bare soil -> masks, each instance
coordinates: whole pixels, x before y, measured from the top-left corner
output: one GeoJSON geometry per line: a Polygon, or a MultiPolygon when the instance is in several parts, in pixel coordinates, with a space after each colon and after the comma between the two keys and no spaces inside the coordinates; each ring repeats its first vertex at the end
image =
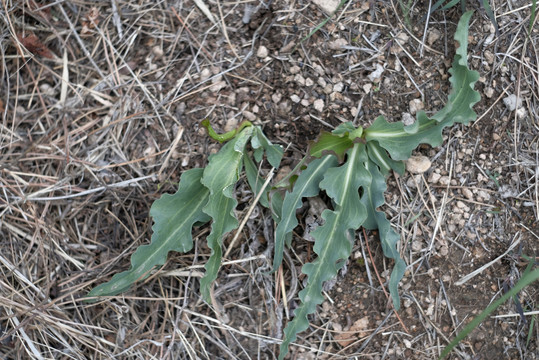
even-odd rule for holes
{"type": "MultiPolygon", "coordinates": [[[[183,170],[204,166],[221,145],[211,140],[198,125],[207,117],[220,132],[233,129],[244,119],[262,126],[270,139],[286,148],[282,172],[294,166],[305,153],[310,140],[348,120],[365,128],[380,114],[394,121],[410,118],[419,107],[432,114],[444,105],[450,89],[449,72],[455,48],[453,34],[462,11],[459,6],[427,16],[429,5],[415,2],[406,17],[398,1],[347,2],[324,27],[307,37],[328,15],[311,1],[235,2],[209,1],[88,3],[75,1],[49,3],[31,1],[2,3],[0,114],[0,359],[275,359],[283,329],[291,317],[304,280],[300,265],[313,258],[312,245],[304,236],[308,212],[325,199],[307,200],[300,210],[292,248],[287,250],[281,276],[289,299],[284,305],[281,285],[271,270],[273,227],[270,212],[258,205],[224,262],[214,289],[212,306],[201,299],[198,282],[210,252],[204,241],[209,227],[195,229],[195,249],[187,254],[171,253],[166,264],[124,294],[88,304],[82,300],[89,290],[129,267],[129,257],[137,247],[150,242],[152,221],[148,209],[162,193],[174,193],[183,170]]],[[[431,167],[423,173],[390,174],[384,210],[401,237],[400,252],[409,267],[399,288],[403,305],[397,317],[376,274],[385,286],[393,264],[383,257],[376,232],[359,231],[350,260],[335,282],[327,285],[326,300],[311,318],[311,326],[291,348],[289,359],[436,359],[451,339],[478,314],[517,282],[531,259],[539,254],[539,67],[537,18],[530,26],[531,1],[509,1],[493,6],[499,30],[475,1],[467,5],[475,11],[471,21],[468,50],[470,67],[482,75],[476,86],[483,99],[474,108],[479,117],[474,123],[445,129],[442,147],[421,146],[414,155],[427,157],[431,167]],[[477,276],[463,282],[463,277],[488,264],[477,276]]],[[[539,282],[535,282],[496,311],[455,348],[450,359],[539,359],[539,282]]],[[[242,218],[255,199],[243,181],[237,188],[238,218],[242,218]]],[[[228,251],[233,233],[222,244],[228,251]]]]}

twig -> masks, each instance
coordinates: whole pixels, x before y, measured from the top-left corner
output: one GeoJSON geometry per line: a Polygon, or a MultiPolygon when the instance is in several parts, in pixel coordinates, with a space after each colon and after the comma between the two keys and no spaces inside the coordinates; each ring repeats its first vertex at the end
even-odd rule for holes
{"type": "MultiPolygon", "coordinates": [[[[497,262],[505,256],[519,244],[521,239],[520,240],[520,236],[516,241],[514,241],[511,245],[503,254],[499,256],[495,259],[479,268],[474,271],[463,277],[454,284],[458,286],[465,284],[468,281],[488,268],[497,262]]],[[[515,237],[517,236],[516,234],[515,237]]]]}

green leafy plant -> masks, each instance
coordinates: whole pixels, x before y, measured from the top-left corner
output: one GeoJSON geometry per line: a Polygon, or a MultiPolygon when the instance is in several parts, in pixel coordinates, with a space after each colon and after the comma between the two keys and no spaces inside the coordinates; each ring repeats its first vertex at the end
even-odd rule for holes
{"type": "Polygon", "coordinates": [[[454,39],[459,43],[450,73],[452,89],[445,107],[431,117],[419,111],[416,123],[406,126],[401,122],[389,122],[381,115],[366,129],[345,122],[331,132],[324,132],[311,144],[307,155],[290,175],[269,189],[264,188],[256,169],[265,156],[270,165],[277,168],[283,155],[282,148],[271,143],[259,127],[246,122],[234,131],[221,135],[217,134],[205,120],[202,124],[213,139],[227,142],[217,154],[210,156],[207,168],[187,170],[181,177],[178,190],[174,195],[166,194],[153,203],[150,213],[154,220],[152,243],[138,248],[131,258],[131,267],[128,271],[114,275],[110,281],[94,288],[87,296],[115,295],[126,290],[136,281],[144,278],[153,267],[163,264],[169,251],[189,251],[193,245],[191,234],[193,226],[211,222],[211,231],[207,238],[211,255],[205,267],[207,272],[200,282],[202,295],[209,303],[211,284],[216,278],[222,255],[221,245],[223,237],[239,225],[234,212],[237,203],[233,192],[243,169],[254,194],[260,196],[260,204],[270,208],[276,223],[273,267],[275,271],[282,263],[284,246],[291,246],[292,232],[297,225],[296,211],[301,205],[304,198],[315,196],[324,191],[332,202],[331,207],[321,214],[325,222],[313,232],[316,260],[303,266],[302,271],[307,277],[307,284],[299,294],[301,302],[284,331],[279,358],[283,359],[299,333],[308,328],[308,317],[323,300],[322,289],[324,282],[335,277],[350,256],[355,233],[360,227],[378,230],[384,255],[395,261],[388,285],[394,307],[399,310],[398,284],[407,266],[399,255],[397,244],[401,240],[379,207],[383,205],[387,174],[392,170],[402,174],[406,170],[403,162],[420,143],[438,146],[442,143],[442,129],[457,123],[467,124],[478,116],[471,108],[481,98],[473,87],[479,76],[477,72],[469,70],[466,63],[468,23],[472,13],[468,12],[461,17],[454,39]],[[249,142],[253,153],[247,150],[249,142]]]}

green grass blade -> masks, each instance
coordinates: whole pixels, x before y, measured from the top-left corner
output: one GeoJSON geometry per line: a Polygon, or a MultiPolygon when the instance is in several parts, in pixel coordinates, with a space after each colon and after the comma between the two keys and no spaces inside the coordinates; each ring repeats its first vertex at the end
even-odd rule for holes
{"type": "Polygon", "coordinates": [[[240,133],[225,145],[218,153],[211,156],[208,165],[204,170],[201,183],[209,189],[210,193],[208,203],[202,210],[212,218],[211,232],[207,239],[208,246],[211,250],[211,254],[205,266],[206,272],[205,276],[200,280],[201,292],[205,300],[210,302],[210,286],[217,277],[217,273],[221,263],[222,252],[221,245],[223,236],[238,226],[238,221],[234,213],[234,210],[237,204],[234,193],[234,187],[239,178],[242,167],[242,163],[246,145],[250,138],[253,132],[253,127],[248,127],[240,133]]]}
{"type": "Polygon", "coordinates": [[[302,206],[302,198],[316,196],[320,192],[319,185],[324,175],[328,168],[336,166],[338,162],[334,156],[329,155],[322,158],[313,160],[301,173],[297,179],[292,192],[287,192],[284,198],[283,203],[281,208],[280,219],[275,232],[275,251],[273,263],[273,271],[276,271],[282,262],[285,240],[290,239],[290,234],[298,224],[296,216],[296,210],[302,206]]]}
{"type": "Polygon", "coordinates": [[[536,316],[534,314],[531,319],[527,336],[526,341],[526,348],[529,348],[529,345],[533,336],[533,332],[535,325],[536,320],[536,316]]]}
{"type": "Polygon", "coordinates": [[[536,0],[532,0],[531,12],[529,24],[528,33],[531,37],[534,21],[535,23],[537,5],[537,1],[536,0]]]}
{"type": "Polygon", "coordinates": [[[322,291],[323,283],[335,277],[337,273],[351,253],[354,231],[359,228],[367,215],[366,210],[360,200],[358,191],[360,187],[366,187],[370,182],[370,176],[364,166],[367,157],[364,144],[356,143],[348,153],[348,160],[341,166],[328,169],[320,186],[335,203],[335,210],[326,210],[322,213],[325,223],[316,229],[312,234],[315,239],[314,251],[318,256],[314,262],[305,264],[301,271],[309,277],[306,287],[299,294],[301,303],[294,313],[295,317],[287,326],[284,331],[284,339],[280,349],[279,360],[283,359],[287,353],[290,343],[294,341],[298,333],[307,329],[309,324],[307,316],[315,312],[317,305],[321,304],[323,300],[322,291]]]}
{"type": "Polygon", "coordinates": [[[87,296],[108,296],[118,294],[128,289],[133,283],[146,277],[154,266],[165,264],[167,254],[171,251],[185,252],[190,251],[193,245],[191,232],[193,225],[198,222],[206,223],[210,219],[202,210],[209,200],[209,190],[200,183],[204,169],[195,168],[183,173],[177,192],[173,195],[165,194],[153,203],[150,213],[154,220],[152,240],[150,244],[138,247],[131,257],[131,266],[129,270],[121,273],[115,274],[109,282],[100,285],[91,290],[87,296]]]}
{"type": "Polygon", "coordinates": [[[499,306],[515,295],[526,286],[539,279],[539,267],[524,276],[510,290],[497,300],[492,303],[465,327],[451,342],[443,351],[440,356],[439,359],[445,358],[457,344],[461,341],[475,328],[486,318],[499,306]]]}

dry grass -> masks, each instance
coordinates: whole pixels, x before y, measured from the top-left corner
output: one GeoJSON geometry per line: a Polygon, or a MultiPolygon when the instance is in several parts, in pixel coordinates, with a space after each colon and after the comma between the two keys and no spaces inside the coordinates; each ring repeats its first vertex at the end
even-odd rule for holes
{"type": "MultiPolygon", "coordinates": [[[[288,32],[287,44],[297,43],[322,19],[309,2],[276,2],[273,17],[258,11],[251,20],[252,30],[242,23],[247,6],[259,6],[259,2],[183,1],[171,3],[114,1],[107,3],[18,1],[2,1],[1,17],[0,158],[0,356],[4,359],[180,359],[271,359],[276,353],[288,313],[301,286],[295,271],[308,250],[295,248],[285,255],[286,268],[276,278],[267,274],[271,267],[273,225],[270,216],[259,207],[249,208],[253,197],[243,186],[237,189],[246,224],[236,244],[227,242],[227,255],[210,307],[198,294],[198,279],[209,252],[203,242],[207,228],[197,229],[194,252],[170,255],[168,263],[124,295],[88,304],[81,299],[89,290],[129,266],[129,254],[151,238],[150,206],[162,193],[174,191],[182,169],[204,166],[207,156],[218,148],[198,131],[198,122],[207,116],[224,127],[255,111],[251,97],[271,103],[271,95],[282,89],[291,64],[296,64],[298,55],[270,53],[271,63],[256,57],[260,44],[271,44],[269,28],[288,32]]],[[[481,246],[498,262],[515,238],[526,246],[517,248],[530,256],[538,252],[539,222],[539,59],[537,18],[531,36],[527,36],[530,7],[524,2],[507,2],[495,9],[500,25],[499,37],[479,32],[489,24],[478,14],[472,65],[483,73],[482,90],[493,86],[495,96],[481,103],[480,119],[471,127],[449,132],[445,147],[433,150],[432,162],[450,181],[442,186],[420,176],[393,179],[388,211],[403,235],[403,257],[410,266],[403,292],[406,307],[421,325],[418,336],[405,333],[389,310],[348,353],[336,344],[333,335],[338,332],[321,314],[313,323],[313,332],[301,335],[298,358],[345,358],[365,356],[381,358],[409,347],[416,350],[411,358],[433,358],[477,307],[463,315],[456,312],[447,282],[437,279],[436,295],[413,290],[428,272],[429,261],[439,259],[442,246],[461,252],[464,274],[480,267],[467,257],[481,246]],[[460,181],[458,152],[472,149],[469,171],[483,176],[485,182],[460,181]],[[460,229],[448,230],[457,201],[476,209],[460,229]],[[505,153],[475,137],[483,132],[482,127],[500,132],[505,153]],[[508,111],[502,101],[510,93],[523,99],[522,111],[508,111]],[[491,193],[491,198],[466,198],[466,191],[491,193]],[[506,156],[503,162],[488,166],[489,154],[506,156]],[[494,63],[485,62],[481,48],[494,54],[494,63]],[[490,243],[504,247],[498,254],[487,248],[490,243]],[[485,186],[494,177],[501,189],[485,186]],[[499,178],[490,167],[502,170],[499,178]],[[485,246],[486,236],[494,240],[485,246]],[[419,247],[408,246],[419,240],[419,247]],[[434,307],[425,304],[426,296],[434,307]]],[[[374,16],[360,23],[361,29],[390,29],[392,33],[428,34],[429,28],[411,31],[387,17],[395,8],[381,1],[373,10],[351,4],[339,16],[339,23],[323,31],[322,40],[338,34],[345,38],[359,16],[374,16]]],[[[406,54],[400,81],[411,80],[412,92],[425,90],[415,64],[422,61],[420,54],[436,57],[440,54],[415,35],[403,48],[406,54]]],[[[278,110],[265,109],[255,115],[285,145],[307,134],[296,135],[298,120],[280,118],[278,110]]],[[[357,56],[359,67],[335,65],[347,76],[372,65],[386,50],[373,44],[367,51],[351,48],[331,61],[357,56]]],[[[518,253],[509,258],[505,273],[491,275],[517,280],[522,269],[518,253]]],[[[382,291],[374,277],[373,262],[382,273],[385,263],[366,261],[371,293],[382,291]]],[[[537,310],[537,286],[520,297],[528,312],[537,310]]],[[[535,324],[531,346],[515,345],[524,359],[538,346],[539,330],[535,324]]],[[[309,58],[310,43],[297,47],[309,69],[316,61],[309,58]]],[[[465,359],[475,351],[472,343],[465,343],[454,356],[465,359]]],[[[522,323],[510,318],[508,333],[523,332],[522,323]]],[[[370,103],[362,100],[350,106],[359,112],[370,103]]],[[[326,125],[329,113],[311,115],[326,125]]],[[[331,62],[323,63],[327,74],[336,74],[331,62]]],[[[446,24],[432,20],[427,25],[444,29],[446,24]]],[[[492,285],[501,288],[503,279],[492,285]]]]}

